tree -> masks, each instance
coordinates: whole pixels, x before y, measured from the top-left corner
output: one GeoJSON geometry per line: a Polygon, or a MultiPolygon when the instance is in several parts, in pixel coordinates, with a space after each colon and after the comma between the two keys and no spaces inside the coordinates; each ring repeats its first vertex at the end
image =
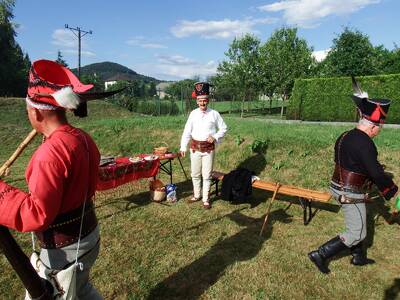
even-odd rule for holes
{"type": "Polygon", "coordinates": [[[147,89],[146,92],[147,96],[152,97],[156,95],[157,93],[156,87],[156,83],[155,82],[151,82],[147,85],[147,89]]]}
{"type": "Polygon", "coordinates": [[[225,88],[228,82],[228,84],[236,94],[242,98],[241,118],[243,116],[244,106],[244,102],[251,99],[254,95],[258,94],[260,87],[259,56],[259,50],[260,40],[253,35],[247,34],[242,37],[234,39],[225,55],[227,56],[228,60],[220,63],[217,69],[217,74],[220,79],[221,84],[223,81],[225,88]]]}
{"type": "Polygon", "coordinates": [[[382,46],[376,47],[374,49],[376,66],[380,74],[391,74],[400,73],[400,49],[399,49],[396,44],[395,47],[392,51],[388,50],[382,46]]]}
{"type": "MultiPolygon", "coordinates": [[[[313,50],[304,39],[297,37],[297,28],[285,28],[285,27],[275,31],[267,41],[260,48],[261,77],[263,80],[263,92],[267,95],[271,97],[275,94],[281,95],[283,100],[287,100],[291,93],[295,79],[305,77],[309,75],[314,61],[311,54],[313,50]]],[[[282,106],[281,114],[283,114],[283,104],[282,106]]]]}
{"type": "Polygon", "coordinates": [[[60,50],[58,50],[57,58],[56,62],[64,66],[64,67],[68,67],[68,65],[65,60],[64,60],[60,50]]]}
{"type": "Polygon", "coordinates": [[[369,37],[356,30],[353,31],[347,27],[345,27],[343,32],[338,37],[333,40],[333,45],[324,62],[323,74],[324,73],[329,76],[349,76],[353,75],[362,76],[376,74],[378,70],[375,57],[376,52],[369,40],[369,37]]]}
{"type": "Polygon", "coordinates": [[[191,98],[191,93],[194,88],[194,83],[199,81],[199,77],[195,79],[186,79],[179,81],[173,83],[166,87],[165,92],[175,99],[186,99],[191,98]]]}
{"type": "Polygon", "coordinates": [[[81,75],[80,80],[82,83],[87,84],[93,84],[94,86],[92,90],[93,91],[100,91],[104,90],[104,82],[95,74],[97,73],[93,73],[91,74],[85,74],[81,75]]]}
{"type": "Polygon", "coordinates": [[[14,18],[12,11],[15,5],[15,0],[2,0],[0,3],[0,96],[23,96],[26,94],[28,73],[30,66],[29,56],[24,54],[22,50],[15,40],[16,33],[14,29],[17,26],[10,21],[14,18]]]}

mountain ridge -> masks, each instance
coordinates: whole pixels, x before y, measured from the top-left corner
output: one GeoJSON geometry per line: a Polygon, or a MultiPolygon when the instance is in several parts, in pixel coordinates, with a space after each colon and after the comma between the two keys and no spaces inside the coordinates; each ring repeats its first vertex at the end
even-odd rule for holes
{"type": "MultiPolygon", "coordinates": [[[[162,82],[161,80],[148,76],[140,74],[120,64],[112,62],[106,61],[107,62],[102,62],[90,64],[85,66],[81,67],[80,71],[81,75],[87,75],[89,76],[95,74],[99,77],[101,81],[114,80],[141,80],[148,83],[151,82],[159,83],[162,82]]],[[[77,73],[77,68],[71,70],[75,73],[77,73]]]]}

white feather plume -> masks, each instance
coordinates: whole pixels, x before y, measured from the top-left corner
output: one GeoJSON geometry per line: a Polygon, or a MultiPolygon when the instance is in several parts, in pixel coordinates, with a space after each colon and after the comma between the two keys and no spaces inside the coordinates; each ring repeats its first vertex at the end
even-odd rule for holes
{"type": "Polygon", "coordinates": [[[53,97],[60,106],[69,109],[75,109],[79,106],[80,100],[79,96],[75,93],[73,91],[71,87],[65,87],[61,89],[52,94],[53,97]]]}
{"type": "Polygon", "coordinates": [[[362,93],[354,93],[354,96],[356,96],[360,98],[368,98],[368,93],[364,91],[360,92],[362,93]]]}

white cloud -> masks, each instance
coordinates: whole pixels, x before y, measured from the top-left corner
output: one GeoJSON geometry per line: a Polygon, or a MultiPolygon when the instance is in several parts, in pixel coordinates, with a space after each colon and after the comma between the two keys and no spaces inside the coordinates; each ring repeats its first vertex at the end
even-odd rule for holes
{"type": "MultiPolygon", "coordinates": [[[[69,54],[78,55],[78,50],[76,49],[77,50],[71,49],[63,49],[65,50],[61,50],[62,54],[69,54]]],[[[92,57],[96,56],[96,54],[90,51],[82,50],[81,51],[81,55],[84,56],[88,57],[92,57]]]]}
{"type": "Polygon", "coordinates": [[[312,55],[316,60],[318,62],[320,62],[324,60],[328,54],[331,49],[330,48],[328,49],[316,51],[313,52],[312,55]]]}
{"type": "MultiPolygon", "coordinates": [[[[78,39],[73,33],[73,32],[67,29],[58,29],[53,32],[52,37],[52,44],[58,47],[62,53],[78,55],[78,39]]],[[[85,49],[89,46],[83,37],[81,40],[81,56],[95,56],[95,53],[85,49]]]]}
{"type": "Polygon", "coordinates": [[[178,55],[157,55],[156,57],[158,61],[154,64],[145,64],[133,67],[134,70],[139,73],[148,75],[159,79],[172,80],[180,80],[188,78],[193,78],[196,76],[200,76],[201,78],[205,78],[216,73],[217,66],[218,66],[217,62],[212,60],[205,63],[201,63],[192,59],[178,55]],[[149,74],[149,70],[151,70],[151,74],[149,74]]]}
{"type": "Polygon", "coordinates": [[[177,65],[184,66],[191,65],[195,64],[195,61],[185,57],[178,55],[156,55],[160,64],[169,65],[177,65]]]}
{"type": "Polygon", "coordinates": [[[283,11],[283,17],[289,25],[294,25],[305,28],[310,28],[318,26],[321,19],[331,15],[344,15],[353,13],[363,8],[368,5],[379,3],[382,0],[284,0],[274,3],[258,7],[260,11],[275,12],[283,11]]]}
{"type": "Polygon", "coordinates": [[[52,44],[57,46],[64,47],[68,48],[77,47],[78,43],[77,38],[70,30],[64,29],[58,29],[53,32],[52,37],[52,44]]]}
{"type": "Polygon", "coordinates": [[[230,38],[242,35],[246,33],[254,32],[256,31],[252,28],[258,24],[270,24],[276,22],[277,19],[273,18],[264,18],[262,19],[256,19],[234,20],[226,19],[214,21],[201,20],[191,21],[183,20],[181,21],[170,29],[172,33],[175,37],[181,38],[198,35],[205,39],[223,39],[230,38]]]}
{"type": "Polygon", "coordinates": [[[136,37],[135,37],[126,41],[127,44],[133,46],[138,46],[144,48],[163,49],[168,48],[168,47],[162,44],[153,42],[148,40],[143,37],[139,36],[138,36],[136,37]]]}

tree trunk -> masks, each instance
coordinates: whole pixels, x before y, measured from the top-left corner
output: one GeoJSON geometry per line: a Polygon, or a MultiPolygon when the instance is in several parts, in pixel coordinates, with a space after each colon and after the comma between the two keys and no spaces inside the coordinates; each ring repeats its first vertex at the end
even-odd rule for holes
{"type": "Polygon", "coordinates": [[[241,118],[243,118],[244,114],[244,107],[245,99],[245,95],[244,95],[242,100],[241,107],[241,118]]]}
{"type": "Polygon", "coordinates": [[[281,110],[281,120],[283,117],[284,106],[284,102],[287,98],[287,96],[288,95],[284,94],[282,99],[281,110]]]}

